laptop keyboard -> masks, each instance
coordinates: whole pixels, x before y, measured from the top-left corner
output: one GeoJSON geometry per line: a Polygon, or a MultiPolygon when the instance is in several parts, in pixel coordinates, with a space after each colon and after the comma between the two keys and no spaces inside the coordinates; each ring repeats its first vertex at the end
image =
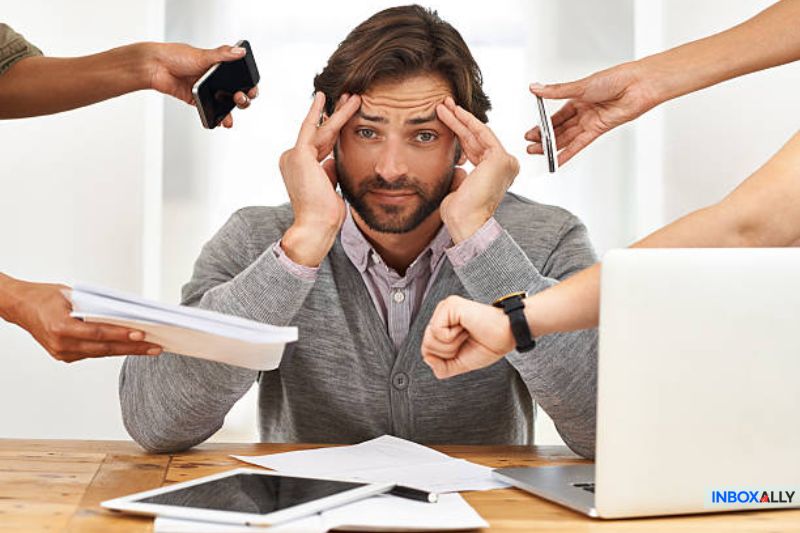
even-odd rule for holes
{"type": "Polygon", "coordinates": [[[580,483],[573,483],[572,485],[577,488],[579,488],[586,491],[591,493],[595,493],[595,483],[593,482],[584,482],[580,483]]]}

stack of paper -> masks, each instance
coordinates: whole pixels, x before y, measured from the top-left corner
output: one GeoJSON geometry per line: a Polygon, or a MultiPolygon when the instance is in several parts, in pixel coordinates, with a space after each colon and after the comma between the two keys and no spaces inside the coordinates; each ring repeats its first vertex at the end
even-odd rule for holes
{"type": "MultiPolygon", "coordinates": [[[[393,436],[386,435],[355,445],[288,452],[254,457],[232,456],[240,460],[273,469],[287,475],[297,475],[366,482],[391,482],[432,492],[445,493],[466,490],[486,490],[510,486],[493,478],[489,467],[454,458],[425,446],[393,436]]],[[[322,532],[334,529],[374,531],[438,531],[475,529],[488,527],[486,521],[458,494],[440,494],[438,503],[426,503],[388,495],[376,496],[270,528],[228,525],[164,518],[156,518],[155,533],[251,533],[259,531],[268,531],[277,533],[322,532]]]]}
{"type": "Polygon", "coordinates": [[[251,457],[245,456],[232,456],[238,459],[256,465],[273,469],[283,474],[326,478],[347,481],[374,482],[390,482],[431,492],[443,493],[471,490],[489,490],[510,486],[493,478],[491,468],[460,459],[456,459],[420,444],[392,436],[385,435],[380,437],[354,445],[306,450],[251,457]]]}
{"type": "Polygon", "coordinates": [[[437,503],[425,503],[387,495],[377,496],[349,504],[311,516],[275,526],[271,528],[228,525],[158,517],[153,528],[156,533],[253,533],[263,531],[274,533],[298,533],[323,532],[334,529],[373,531],[438,531],[475,529],[488,527],[488,523],[458,494],[446,494],[441,496],[437,503]]]}
{"type": "Polygon", "coordinates": [[[163,347],[166,351],[230,364],[256,370],[273,370],[279,366],[285,344],[298,340],[297,327],[280,327],[197,308],[163,304],[113,290],[78,283],[67,295],[73,306],[72,316],[90,322],[100,322],[123,326],[142,331],[146,334],[145,340],[163,347]]]}

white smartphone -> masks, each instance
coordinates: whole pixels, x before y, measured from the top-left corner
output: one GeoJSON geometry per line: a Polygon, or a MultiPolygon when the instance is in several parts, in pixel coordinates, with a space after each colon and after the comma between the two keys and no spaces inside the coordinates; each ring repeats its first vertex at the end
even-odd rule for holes
{"type": "Polygon", "coordinates": [[[548,163],[548,169],[550,173],[555,173],[558,168],[558,161],[554,131],[551,119],[546,109],[543,99],[535,94],[539,115],[539,120],[541,135],[541,142],[543,147],[543,151],[548,163]]]}
{"type": "Polygon", "coordinates": [[[112,510],[138,514],[253,526],[271,526],[390,491],[394,487],[394,483],[361,483],[281,475],[275,472],[246,468],[239,468],[234,470],[102,502],[100,506],[112,510]]]}

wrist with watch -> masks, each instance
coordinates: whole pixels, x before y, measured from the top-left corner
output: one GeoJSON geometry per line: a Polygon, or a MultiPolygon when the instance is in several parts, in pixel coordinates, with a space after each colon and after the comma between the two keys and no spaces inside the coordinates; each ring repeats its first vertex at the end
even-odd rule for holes
{"type": "Polygon", "coordinates": [[[492,305],[503,310],[509,318],[511,330],[516,344],[516,350],[521,353],[530,351],[534,349],[536,344],[525,316],[524,311],[524,300],[527,296],[526,292],[515,292],[506,295],[496,300],[492,305]]]}

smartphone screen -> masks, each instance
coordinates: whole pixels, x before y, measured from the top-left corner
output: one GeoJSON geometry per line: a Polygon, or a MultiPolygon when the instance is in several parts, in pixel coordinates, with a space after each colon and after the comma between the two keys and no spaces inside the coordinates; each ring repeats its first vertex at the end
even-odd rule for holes
{"type": "Polygon", "coordinates": [[[210,129],[215,128],[235,107],[233,97],[236,92],[241,91],[246,92],[258,84],[260,78],[250,45],[248,41],[243,40],[236,44],[247,51],[243,58],[234,61],[220,63],[210,68],[198,81],[193,88],[193,95],[204,126],[210,129]]]}

